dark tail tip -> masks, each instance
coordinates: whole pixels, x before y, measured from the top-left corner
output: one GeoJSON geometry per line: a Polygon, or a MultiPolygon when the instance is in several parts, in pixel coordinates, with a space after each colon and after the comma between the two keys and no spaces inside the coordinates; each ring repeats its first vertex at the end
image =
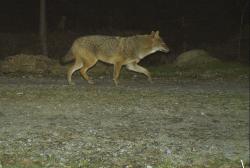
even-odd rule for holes
{"type": "Polygon", "coordinates": [[[70,49],[65,56],[60,58],[60,63],[61,65],[65,65],[69,63],[72,63],[74,60],[73,55],[70,49]]]}

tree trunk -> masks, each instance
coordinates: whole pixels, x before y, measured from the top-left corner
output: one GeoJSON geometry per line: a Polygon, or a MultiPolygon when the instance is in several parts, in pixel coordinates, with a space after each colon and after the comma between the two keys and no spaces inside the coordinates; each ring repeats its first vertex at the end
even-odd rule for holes
{"type": "Polygon", "coordinates": [[[47,33],[46,26],[47,28],[46,21],[46,0],[40,0],[40,37],[42,52],[42,54],[47,56],[48,55],[47,42],[47,33]]]}
{"type": "Polygon", "coordinates": [[[58,31],[60,31],[64,32],[65,31],[66,19],[67,19],[66,16],[62,16],[59,22],[57,27],[58,31]]]}
{"type": "Polygon", "coordinates": [[[181,19],[181,23],[182,37],[182,52],[183,52],[187,51],[187,47],[186,36],[186,25],[185,18],[183,15],[181,19]]]}
{"type": "Polygon", "coordinates": [[[247,9],[249,2],[248,0],[247,0],[243,7],[241,11],[240,26],[239,38],[238,45],[238,60],[241,61],[242,61],[242,56],[243,58],[241,51],[241,43],[243,30],[244,22],[244,17],[247,10],[247,9]]]}

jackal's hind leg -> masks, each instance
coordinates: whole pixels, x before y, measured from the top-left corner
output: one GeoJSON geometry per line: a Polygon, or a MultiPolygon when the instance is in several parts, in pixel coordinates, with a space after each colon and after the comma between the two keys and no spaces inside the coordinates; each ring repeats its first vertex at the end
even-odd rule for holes
{"type": "Polygon", "coordinates": [[[76,58],[74,65],[70,67],[67,74],[67,78],[68,82],[70,85],[74,85],[74,82],[72,82],[72,74],[76,71],[80,69],[83,65],[81,61],[77,59],[76,58]]]}
{"type": "Polygon", "coordinates": [[[145,74],[148,78],[148,80],[151,84],[152,82],[152,80],[150,72],[145,68],[135,63],[130,63],[132,64],[127,64],[127,69],[137,72],[145,74]]]}
{"type": "Polygon", "coordinates": [[[97,59],[94,59],[90,60],[83,60],[83,64],[84,64],[82,68],[81,67],[80,72],[82,76],[85,80],[88,80],[86,81],[90,84],[94,84],[94,81],[90,78],[92,77],[89,77],[87,73],[88,69],[95,65],[97,61],[97,59]]]}

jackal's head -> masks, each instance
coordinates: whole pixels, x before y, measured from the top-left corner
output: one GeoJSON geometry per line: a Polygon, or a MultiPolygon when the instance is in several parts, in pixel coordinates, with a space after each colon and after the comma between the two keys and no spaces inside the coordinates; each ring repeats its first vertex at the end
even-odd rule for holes
{"type": "Polygon", "coordinates": [[[152,49],[155,51],[161,51],[167,53],[170,51],[170,50],[166,44],[162,39],[159,34],[159,31],[154,32],[153,30],[150,35],[152,39],[152,49]]]}

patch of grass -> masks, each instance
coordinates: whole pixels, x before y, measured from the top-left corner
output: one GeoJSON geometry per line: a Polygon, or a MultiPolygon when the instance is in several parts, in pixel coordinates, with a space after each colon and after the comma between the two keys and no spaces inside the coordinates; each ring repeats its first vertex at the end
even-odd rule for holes
{"type": "MultiPolygon", "coordinates": [[[[24,165],[15,164],[17,165],[8,165],[3,168],[27,168],[27,166],[22,166],[24,165]]],[[[29,165],[28,168],[43,168],[43,166],[31,165],[29,165]]]]}
{"type": "Polygon", "coordinates": [[[165,163],[163,163],[156,168],[176,168],[176,166],[174,162],[170,159],[167,159],[163,162],[165,163]]]}
{"type": "MultiPolygon", "coordinates": [[[[217,157],[219,158],[213,157],[215,158],[209,158],[206,160],[194,159],[193,163],[188,164],[181,164],[176,161],[170,159],[166,159],[162,164],[157,167],[158,168],[242,168],[240,160],[230,160],[224,157],[217,157]]],[[[249,163],[244,163],[244,167],[247,168],[249,168],[249,163]]]]}
{"type": "Polygon", "coordinates": [[[29,160],[24,160],[22,161],[16,161],[14,162],[1,165],[1,164],[0,162],[0,167],[3,168],[42,168],[45,166],[38,162],[33,162],[29,160]]]}
{"type": "Polygon", "coordinates": [[[11,163],[5,164],[1,164],[1,161],[0,164],[0,168],[37,168],[52,167],[57,168],[55,167],[72,168],[97,168],[101,167],[101,164],[97,163],[90,163],[89,161],[85,160],[80,160],[79,163],[77,163],[73,162],[66,165],[57,163],[55,163],[48,161],[41,164],[41,162],[33,162],[29,160],[25,160],[21,161],[16,161],[11,163]]]}
{"type": "Polygon", "coordinates": [[[203,79],[247,79],[249,76],[249,68],[248,66],[237,63],[213,63],[215,64],[210,64],[204,67],[178,67],[171,64],[162,66],[154,67],[149,67],[149,69],[153,76],[158,77],[174,78],[203,79]]]}

